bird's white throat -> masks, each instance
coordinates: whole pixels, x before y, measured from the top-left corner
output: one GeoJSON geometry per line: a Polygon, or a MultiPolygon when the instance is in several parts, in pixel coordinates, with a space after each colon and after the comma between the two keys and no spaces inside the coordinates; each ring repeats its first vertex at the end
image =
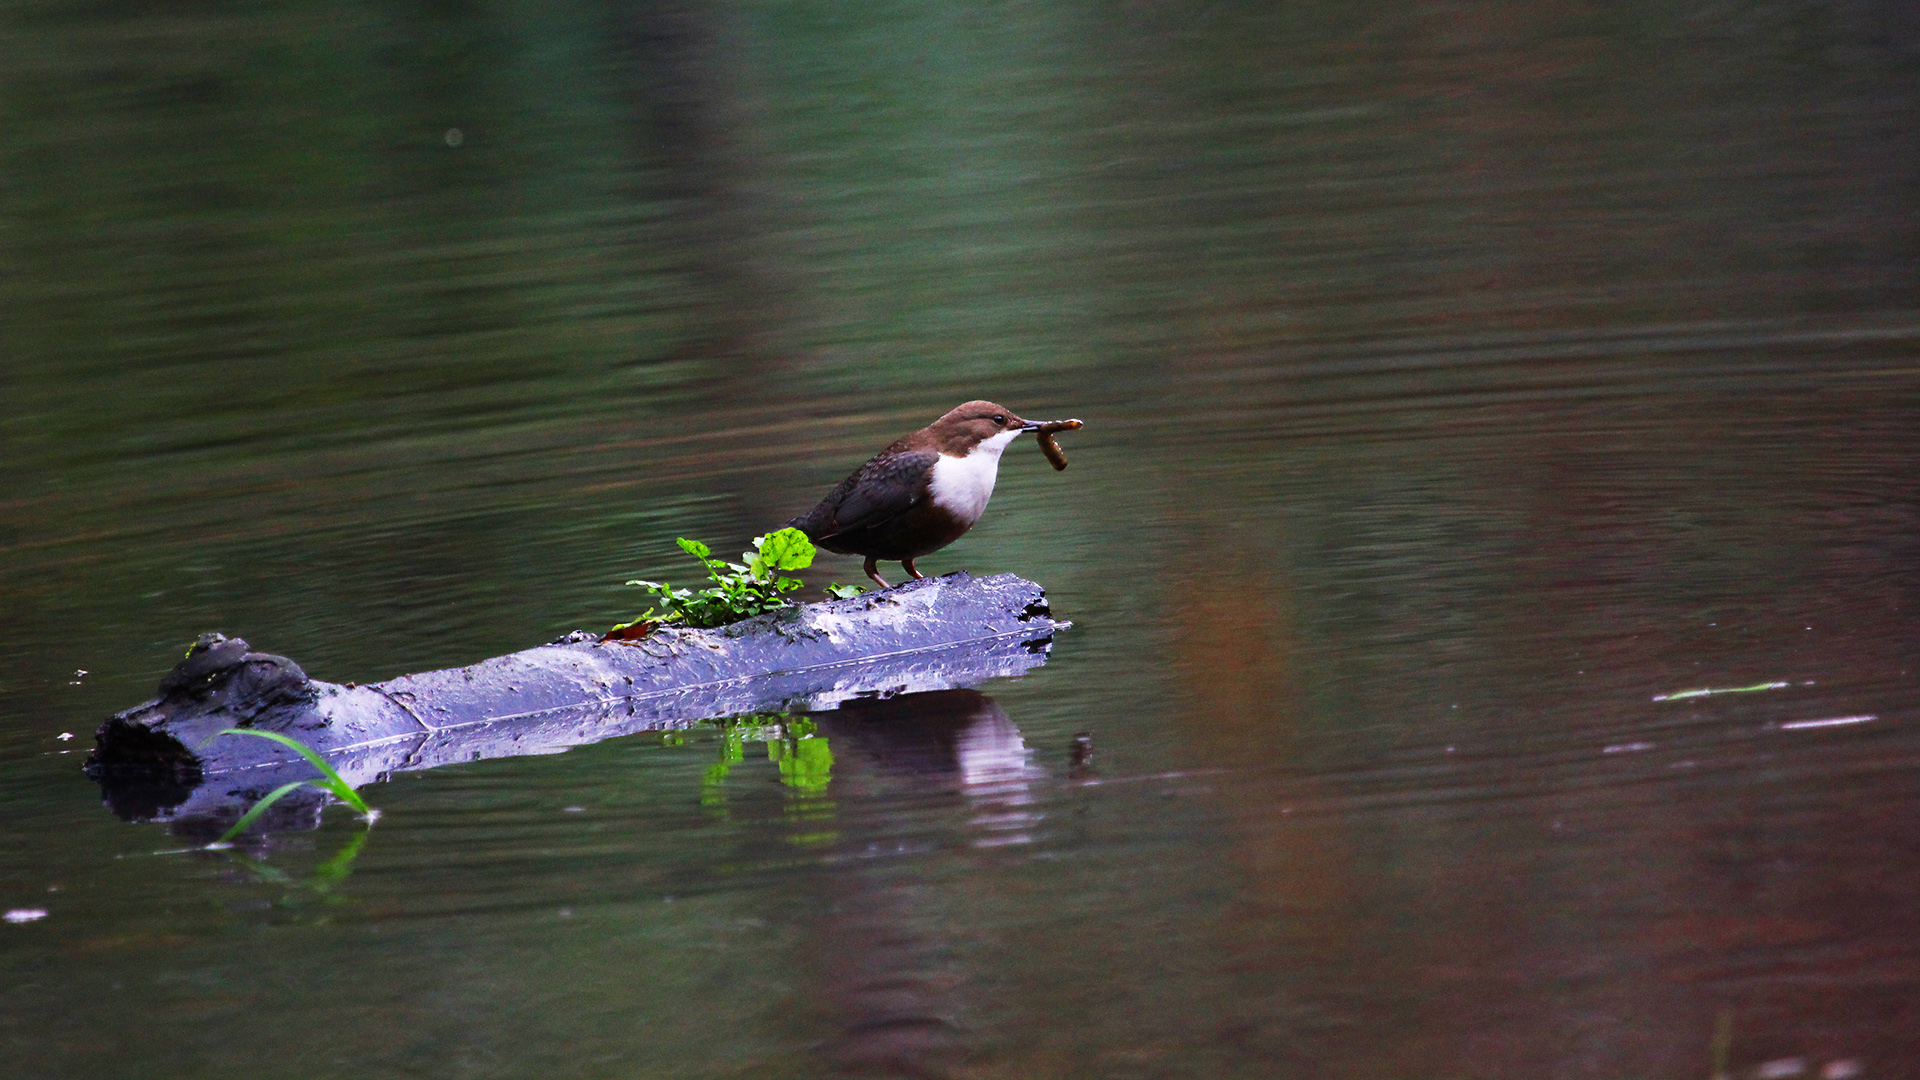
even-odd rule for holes
{"type": "Polygon", "coordinates": [[[941,454],[933,466],[930,479],[932,502],[970,524],[977,520],[985,510],[994,488],[1000,458],[1005,448],[1020,432],[1008,430],[980,442],[965,458],[941,454]]]}

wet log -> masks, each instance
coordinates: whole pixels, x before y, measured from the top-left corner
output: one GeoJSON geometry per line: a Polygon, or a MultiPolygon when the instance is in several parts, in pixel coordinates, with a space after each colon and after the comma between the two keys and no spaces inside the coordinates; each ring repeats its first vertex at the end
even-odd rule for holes
{"type": "MultiPolygon", "coordinates": [[[[319,775],[309,763],[273,740],[217,735],[226,728],[247,728],[286,734],[312,747],[355,788],[396,773],[482,759],[548,753],[639,731],[685,728],[709,719],[752,713],[818,712],[855,699],[972,685],[1044,664],[1054,631],[1071,624],[1053,620],[1043,589],[1011,574],[976,579],[962,572],[836,601],[797,605],[711,631],[663,627],[637,641],[606,641],[585,632],[470,666],[415,674],[363,686],[312,680],[292,659],[255,651],[242,639],[206,634],[160,684],[158,696],[104,721],[86,766],[116,813],[130,820],[193,820],[209,827],[236,819],[254,800],[286,782],[319,775]]],[[[299,827],[290,817],[316,816],[324,798],[304,792],[275,805],[268,828],[299,827]]]]}

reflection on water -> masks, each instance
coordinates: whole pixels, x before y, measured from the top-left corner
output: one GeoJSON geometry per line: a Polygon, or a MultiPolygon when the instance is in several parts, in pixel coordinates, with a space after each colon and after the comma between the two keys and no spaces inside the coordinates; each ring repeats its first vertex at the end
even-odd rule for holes
{"type": "Polygon", "coordinates": [[[847,702],[839,711],[820,715],[821,728],[841,749],[842,779],[851,797],[884,795],[887,777],[903,777],[922,790],[938,784],[961,791],[971,811],[972,843],[979,847],[1031,841],[1027,829],[1038,819],[1028,808],[1035,802],[1030,786],[1046,774],[1035,768],[1020,732],[995,700],[971,689],[953,690],[847,702]]]}
{"type": "Polygon", "coordinates": [[[849,703],[836,713],[820,714],[821,731],[838,750],[834,798],[847,808],[848,827],[838,835],[836,857],[843,870],[822,881],[819,982],[809,995],[834,1010],[823,1049],[828,1059],[842,1066],[915,1076],[950,1075],[949,1069],[964,1061],[970,998],[982,994],[981,977],[955,958],[954,929],[927,900],[928,886],[899,865],[943,841],[893,818],[890,808],[905,803],[950,802],[959,835],[945,840],[983,846],[1030,842],[1037,821],[1031,784],[1043,775],[1031,765],[1020,733],[996,701],[974,690],[952,690],[849,703]]]}
{"type": "MultiPolygon", "coordinates": [[[[0,926],[0,1058],[20,1077],[153,1076],[1376,1076],[1904,1076],[1920,1063],[1916,698],[1920,477],[1914,13],[1899,3],[921,5],[195,7],[33,0],[0,19],[0,909],[44,914],[0,926]],[[404,775],[374,787],[385,816],[350,858],[344,820],[243,853],[199,852],[103,812],[77,767],[94,722],[144,695],[202,631],[237,633],[340,683],[463,664],[631,615],[623,580],[674,576],[679,535],[732,543],[791,516],[880,444],[980,395],[1033,415],[1080,415],[1068,472],[1010,453],[986,519],[923,569],[1022,573],[1076,626],[1044,669],[964,695],[852,705],[761,745],[710,727],[404,775]]],[[[857,562],[823,559],[813,583],[857,577],[857,562]]]]}

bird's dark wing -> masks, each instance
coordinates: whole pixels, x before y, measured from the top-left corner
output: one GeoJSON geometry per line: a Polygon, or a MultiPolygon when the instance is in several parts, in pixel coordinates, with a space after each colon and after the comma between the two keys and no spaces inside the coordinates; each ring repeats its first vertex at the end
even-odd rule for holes
{"type": "Polygon", "coordinates": [[[928,473],[939,456],[935,450],[913,453],[886,454],[869,461],[833,491],[814,512],[807,515],[807,521],[822,531],[809,533],[816,540],[880,525],[910,509],[924,497],[928,473]]]}

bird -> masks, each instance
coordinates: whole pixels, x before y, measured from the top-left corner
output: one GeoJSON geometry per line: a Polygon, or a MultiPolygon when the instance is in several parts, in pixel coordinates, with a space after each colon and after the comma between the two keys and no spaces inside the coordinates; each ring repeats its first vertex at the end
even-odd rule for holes
{"type": "Polygon", "coordinates": [[[925,577],[914,567],[914,560],[948,545],[968,531],[981,517],[994,489],[1001,453],[1021,433],[1044,429],[1045,423],[1025,421],[1008,409],[985,399],[961,404],[925,427],[893,442],[832,489],[812,511],[787,521],[819,547],[836,553],[865,556],[864,573],[884,589],[892,587],[878,573],[878,560],[899,561],[914,580],[925,577]]]}

